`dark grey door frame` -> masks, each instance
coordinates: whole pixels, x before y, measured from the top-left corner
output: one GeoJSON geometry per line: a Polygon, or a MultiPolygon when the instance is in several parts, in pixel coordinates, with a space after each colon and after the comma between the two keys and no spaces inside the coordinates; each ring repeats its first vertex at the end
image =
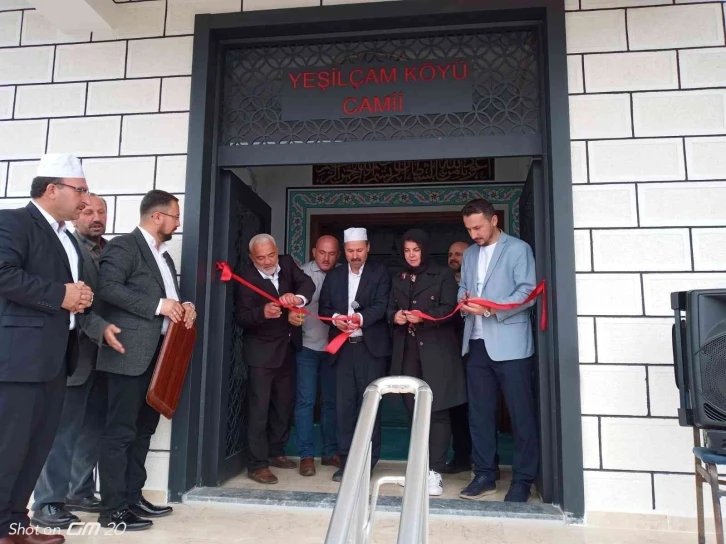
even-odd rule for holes
{"type": "MultiPolygon", "coordinates": [[[[547,384],[550,403],[548,429],[543,424],[543,443],[551,445],[541,456],[549,481],[542,484],[550,498],[575,520],[585,516],[575,281],[568,100],[564,6],[562,0],[419,0],[197,16],[195,25],[187,164],[182,268],[182,297],[197,302],[199,337],[172,429],[169,482],[171,500],[178,501],[184,492],[198,485],[215,485],[215,476],[209,473],[207,436],[212,415],[206,409],[205,392],[214,390],[210,347],[220,340],[218,316],[210,316],[211,293],[216,283],[215,258],[210,249],[215,236],[216,187],[222,165],[242,166],[330,162],[319,149],[326,145],[285,146],[285,151],[272,154],[274,146],[252,146],[244,154],[234,148],[218,150],[218,122],[220,115],[222,54],[226,45],[239,40],[276,41],[314,35],[385,34],[415,27],[426,28],[467,24],[474,21],[498,27],[539,25],[542,42],[542,135],[520,139],[519,155],[541,154],[544,185],[537,194],[541,231],[536,242],[549,250],[539,271],[549,281],[549,329],[545,344],[552,366],[547,384]],[[294,147],[306,148],[298,157],[294,147]]],[[[443,144],[417,140],[414,146],[396,143],[398,154],[391,154],[391,141],[379,146],[334,144],[340,161],[360,159],[364,151],[368,160],[398,160],[420,156],[406,156],[406,148],[425,149],[437,144],[439,155],[443,144]]],[[[488,155],[512,155],[510,141],[474,138],[452,147],[452,157],[480,156],[485,148],[488,155]]]]}

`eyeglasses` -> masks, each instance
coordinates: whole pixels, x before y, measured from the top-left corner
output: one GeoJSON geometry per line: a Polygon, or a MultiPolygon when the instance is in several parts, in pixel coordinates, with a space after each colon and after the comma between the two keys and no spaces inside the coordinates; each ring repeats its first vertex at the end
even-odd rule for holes
{"type": "Polygon", "coordinates": [[[74,189],[77,193],[79,193],[84,196],[88,195],[90,194],[90,190],[86,188],[78,187],[71,185],[58,182],[54,184],[74,189]]]}
{"type": "Polygon", "coordinates": [[[156,213],[173,218],[176,220],[180,220],[180,215],[174,215],[161,212],[157,210],[157,212],[156,213]]]}

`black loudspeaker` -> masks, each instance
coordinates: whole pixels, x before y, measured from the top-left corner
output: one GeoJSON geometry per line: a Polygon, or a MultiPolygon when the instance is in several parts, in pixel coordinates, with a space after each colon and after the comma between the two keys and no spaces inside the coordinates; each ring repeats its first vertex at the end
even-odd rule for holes
{"type": "Polygon", "coordinates": [[[675,375],[680,397],[679,421],[682,426],[693,426],[708,430],[726,430],[726,289],[714,289],[671,293],[671,305],[674,312],[673,343],[675,375]]]}

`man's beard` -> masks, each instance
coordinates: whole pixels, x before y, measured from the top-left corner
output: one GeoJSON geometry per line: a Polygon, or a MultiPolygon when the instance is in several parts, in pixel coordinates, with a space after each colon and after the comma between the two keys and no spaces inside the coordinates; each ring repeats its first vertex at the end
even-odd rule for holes
{"type": "Polygon", "coordinates": [[[162,241],[163,242],[167,242],[171,240],[172,238],[172,233],[170,233],[158,232],[159,236],[162,241]]]}

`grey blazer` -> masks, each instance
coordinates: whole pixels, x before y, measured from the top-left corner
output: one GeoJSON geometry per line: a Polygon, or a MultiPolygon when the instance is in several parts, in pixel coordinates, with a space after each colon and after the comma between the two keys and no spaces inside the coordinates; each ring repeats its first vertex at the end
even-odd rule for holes
{"type": "MultiPolygon", "coordinates": [[[[494,252],[485,277],[481,298],[500,303],[513,303],[523,301],[536,287],[535,262],[531,248],[526,242],[502,232],[494,252]]],[[[523,359],[534,354],[534,346],[530,313],[535,301],[513,310],[497,310],[494,316],[483,319],[483,327],[484,339],[489,356],[496,361],[523,359]]],[[[474,244],[464,252],[458,296],[460,301],[468,291],[473,299],[477,295],[478,263],[480,246],[474,244]]],[[[465,322],[462,355],[467,354],[474,324],[474,315],[466,315],[465,322]]]]}
{"type": "MultiPolygon", "coordinates": [[[[127,351],[124,355],[106,346],[100,348],[96,369],[111,373],[132,376],[142,375],[152,362],[161,337],[163,317],[155,315],[160,299],[167,298],[161,273],[147,242],[137,227],[132,233],[113,238],[105,247],[100,257],[99,284],[98,295],[104,303],[102,307],[103,317],[121,329],[118,339],[127,351]]],[[[178,292],[175,268],[171,262],[175,286],[178,292]]]]}
{"type": "MultiPolygon", "coordinates": [[[[101,302],[96,296],[93,307],[79,316],[79,329],[78,361],[75,371],[67,380],[67,386],[79,386],[84,384],[90,375],[95,363],[99,348],[104,342],[103,334],[109,323],[99,315],[101,302]]],[[[77,231],[73,234],[77,241],[80,252],[83,280],[93,291],[95,296],[98,291],[98,270],[91,254],[82,240],[77,231]]]]}

